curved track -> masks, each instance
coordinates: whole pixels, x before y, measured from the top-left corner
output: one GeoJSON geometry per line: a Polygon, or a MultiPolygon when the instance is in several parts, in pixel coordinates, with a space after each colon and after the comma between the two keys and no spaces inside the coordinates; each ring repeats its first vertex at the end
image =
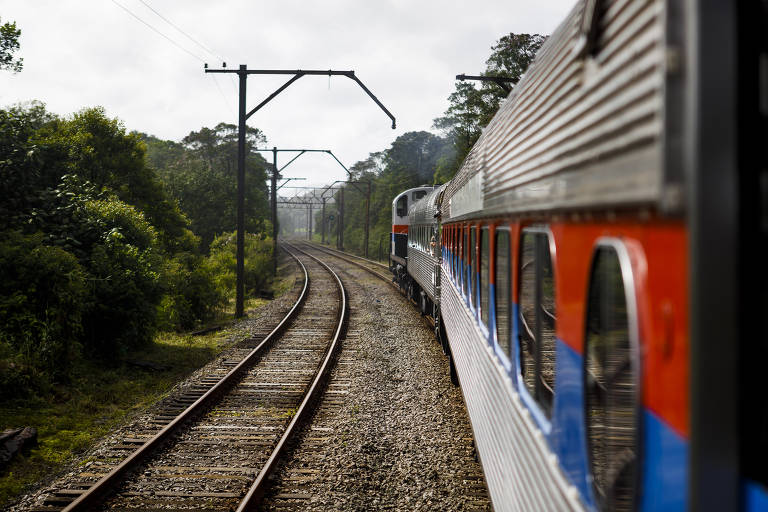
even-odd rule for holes
{"type": "Polygon", "coordinates": [[[291,310],[266,337],[238,361],[223,361],[227,369],[204,377],[179,403],[180,413],[165,420],[167,424],[149,438],[125,440],[140,444],[131,454],[86,489],[82,482],[73,482],[65,489],[59,489],[42,510],[144,509],[244,510],[254,507],[262,497],[264,485],[293,431],[311,410],[311,404],[321,389],[346,328],[348,316],[347,294],[339,277],[326,265],[313,256],[304,253],[300,256],[292,254],[302,267],[305,277],[303,290],[291,310]]]}

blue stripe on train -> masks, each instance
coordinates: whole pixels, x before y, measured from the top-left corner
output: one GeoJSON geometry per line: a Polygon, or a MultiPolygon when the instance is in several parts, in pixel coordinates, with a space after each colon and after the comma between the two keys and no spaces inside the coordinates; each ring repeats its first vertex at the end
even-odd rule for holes
{"type": "Polygon", "coordinates": [[[758,483],[751,480],[742,481],[743,507],[744,512],[755,512],[768,510],[768,493],[765,487],[758,483]]]}
{"type": "MultiPolygon", "coordinates": [[[[583,357],[559,338],[556,344],[556,385],[552,421],[548,421],[519,378],[520,367],[518,339],[518,327],[519,305],[513,301],[510,331],[512,337],[511,358],[506,356],[490,334],[488,339],[503,366],[509,373],[522,400],[530,410],[535,421],[544,432],[552,450],[557,455],[561,467],[567,478],[579,491],[586,506],[594,510],[595,504],[588,460],[584,407],[583,368],[583,357]]],[[[642,472],[640,510],[684,510],[687,505],[687,478],[688,442],[656,415],[647,409],[642,410],[642,434],[640,459],[642,472]]],[[[744,488],[749,491],[747,502],[747,511],[765,510],[764,505],[768,505],[768,494],[755,483],[744,488]]],[[[492,289],[489,319],[492,327],[491,333],[495,332],[495,293],[492,289]]],[[[461,263],[461,274],[466,275],[471,270],[461,263]]],[[[463,299],[468,302],[466,294],[463,299]]]]}
{"type": "MultiPolygon", "coordinates": [[[[583,357],[562,341],[557,340],[557,362],[555,402],[552,433],[549,437],[550,445],[559,458],[561,466],[569,479],[579,490],[585,502],[590,506],[595,506],[589,473],[584,411],[583,357]]],[[[651,411],[644,409],[642,413],[642,434],[640,459],[642,472],[640,510],[684,510],[687,505],[687,474],[688,442],[651,411]]]]}

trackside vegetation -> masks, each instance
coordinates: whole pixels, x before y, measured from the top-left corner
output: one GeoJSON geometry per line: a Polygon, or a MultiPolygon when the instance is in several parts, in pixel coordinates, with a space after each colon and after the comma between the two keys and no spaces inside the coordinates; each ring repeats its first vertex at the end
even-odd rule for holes
{"type": "MultiPolygon", "coordinates": [[[[221,322],[233,313],[235,270],[235,241],[237,126],[225,123],[192,131],[180,141],[167,141],[141,132],[128,132],[123,123],[98,106],[62,116],[49,112],[43,103],[35,101],[0,108],[0,429],[27,426],[38,428],[39,446],[0,469],[0,509],[35,482],[56,471],[116,425],[165,394],[178,380],[211,359],[238,335],[236,330],[196,337],[188,333],[221,322]]],[[[423,184],[442,183],[451,178],[505,96],[491,84],[458,83],[444,115],[433,122],[436,132],[416,131],[400,135],[387,150],[376,152],[349,168],[358,186],[345,185],[344,248],[363,253],[366,181],[371,183],[369,255],[376,255],[381,245],[388,252],[391,199],[402,190],[423,184]]],[[[285,274],[273,279],[270,270],[272,244],[266,183],[268,163],[254,150],[267,141],[262,131],[250,127],[246,135],[246,308],[258,307],[266,297],[289,289],[293,283],[285,274]]],[[[496,41],[484,73],[519,79],[545,37],[538,35],[509,34],[496,41]]],[[[12,21],[0,25],[0,71],[16,73],[23,71],[23,61],[16,56],[20,31],[12,21]]],[[[330,201],[325,220],[316,216],[316,238],[324,222],[328,240],[336,238],[339,225],[338,212],[330,201]]],[[[287,216],[280,226],[284,233],[294,231],[305,223],[287,216]]]]}
{"type": "MultiPolygon", "coordinates": [[[[364,253],[364,239],[365,207],[367,188],[366,182],[371,182],[370,227],[368,253],[371,258],[382,257],[386,260],[389,247],[392,199],[403,190],[423,185],[442,184],[452,179],[467,155],[508,94],[493,82],[457,82],[454,91],[448,98],[448,109],[433,121],[433,127],[439,134],[426,131],[408,132],[400,136],[386,150],[370,153],[369,157],[350,166],[351,178],[356,184],[344,184],[344,202],[343,237],[345,249],[360,254],[364,253]]],[[[546,37],[538,34],[518,34],[510,33],[496,41],[480,75],[510,78],[512,86],[520,80],[546,37]]],[[[313,238],[319,242],[324,222],[327,242],[334,243],[338,234],[340,193],[334,195],[334,202],[327,205],[325,220],[320,212],[315,213],[313,238]]],[[[306,230],[306,211],[294,210],[294,214],[281,217],[280,231],[287,233],[306,230]]]]}

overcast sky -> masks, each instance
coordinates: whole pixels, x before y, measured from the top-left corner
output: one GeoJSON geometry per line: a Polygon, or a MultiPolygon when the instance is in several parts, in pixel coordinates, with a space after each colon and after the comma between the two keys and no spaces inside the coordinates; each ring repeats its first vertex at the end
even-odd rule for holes
{"type": "MultiPolygon", "coordinates": [[[[248,120],[249,125],[264,130],[270,147],[331,149],[348,168],[374,151],[386,149],[398,135],[415,130],[431,130],[432,120],[443,113],[457,73],[475,74],[482,71],[492,43],[509,32],[550,34],[566,16],[576,0],[426,0],[335,0],[311,1],[286,0],[265,2],[237,0],[0,0],[2,22],[15,21],[22,32],[20,56],[25,60],[22,73],[0,72],[0,107],[33,99],[44,101],[50,111],[65,116],[87,106],[103,106],[109,116],[121,119],[127,128],[178,141],[191,131],[222,122],[237,123],[236,75],[205,75],[202,62],[218,68],[223,57],[229,69],[243,63],[254,69],[319,69],[352,70],[397,118],[397,129],[392,131],[389,117],[352,81],[344,77],[304,76],[248,120]],[[214,53],[207,52],[152,12],[148,5],[214,53]],[[182,50],[132,16],[117,3],[186,49],[182,50]]],[[[307,177],[305,184],[318,185],[345,177],[343,169],[327,154],[305,154],[284,171],[284,176],[307,177]]],[[[255,106],[290,77],[251,76],[248,80],[248,110],[255,106]]],[[[278,155],[279,167],[291,158],[287,152],[278,155]]]]}

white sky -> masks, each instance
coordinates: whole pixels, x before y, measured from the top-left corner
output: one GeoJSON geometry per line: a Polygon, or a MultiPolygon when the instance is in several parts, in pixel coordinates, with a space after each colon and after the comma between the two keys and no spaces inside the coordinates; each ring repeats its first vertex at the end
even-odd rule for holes
{"type": "MultiPolygon", "coordinates": [[[[372,152],[386,149],[398,135],[415,130],[431,130],[432,120],[443,113],[457,73],[476,74],[483,70],[493,42],[509,32],[550,34],[568,13],[576,0],[390,0],[258,1],[236,0],[143,0],[199,42],[216,52],[213,56],[190,41],[137,0],[0,0],[1,22],[14,21],[22,31],[21,50],[25,69],[20,73],[0,72],[0,107],[33,99],[44,101],[50,111],[64,116],[88,106],[104,106],[109,116],[121,119],[127,128],[178,141],[191,131],[222,122],[237,123],[236,75],[205,75],[202,62],[181,50],[118,7],[117,2],[214,67],[221,67],[217,55],[225,58],[229,69],[245,63],[252,69],[319,69],[352,70],[397,119],[397,129],[392,131],[389,117],[352,81],[344,77],[304,76],[250,118],[248,124],[266,132],[269,147],[330,149],[348,168],[372,152]]],[[[344,171],[328,154],[304,154],[282,173],[286,176],[308,178],[296,185],[318,185],[346,177],[344,171]]],[[[251,110],[290,76],[249,76],[247,109],[251,110]]],[[[289,161],[290,153],[278,154],[278,167],[289,161]]]]}

